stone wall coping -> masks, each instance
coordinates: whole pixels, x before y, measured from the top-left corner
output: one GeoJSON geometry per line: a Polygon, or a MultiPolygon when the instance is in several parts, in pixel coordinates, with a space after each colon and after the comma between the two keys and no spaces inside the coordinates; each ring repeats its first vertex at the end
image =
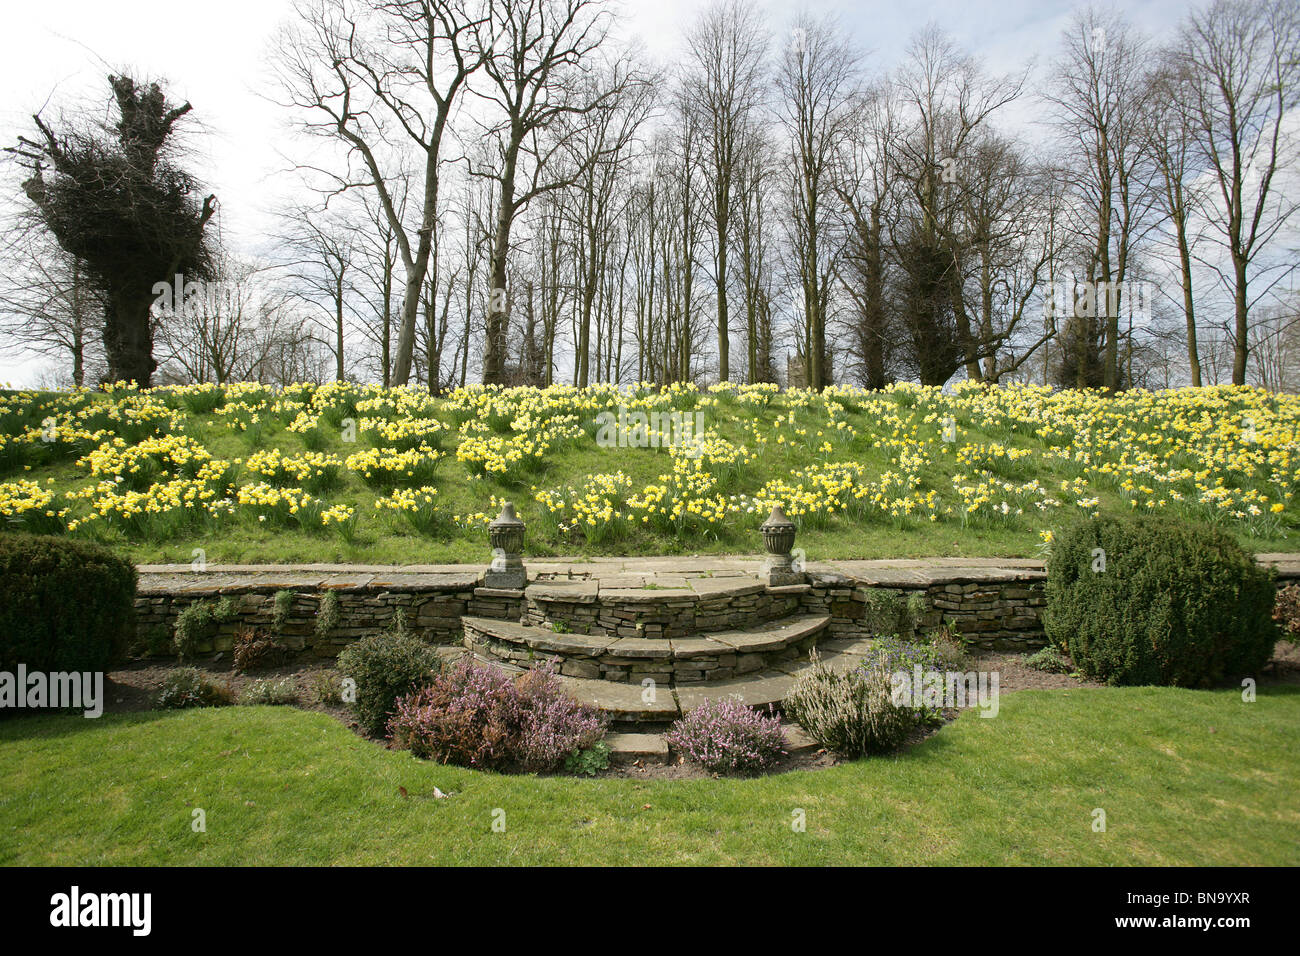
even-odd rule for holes
{"type": "MultiPolygon", "coordinates": [[[[197,597],[292,590],[423,592],[482,590],[484,566],[456,564],[398,565],[321,564],[289,565],[241,565],[211,564],[201,572],[186,564],[139,564],[140,596],[176,595],[197,597]]],[[[532,574],[566,575],[528,584],[527,595],[538,600],[592,603],[607,595],[623,602],[654,603],[742,596],[771,590],[760,576],[760,559],[705,557],[597,558],[572,564],[553,560],[527,564],[532,574]],[[653,583],[662,587],[644,588],[653,583]]],[[[952,584],[1041,583],[1046,577],[1045,561],[1019,558],[934,558],[818,561],[807,564],[809,584],[821,586],[921,589],[952,584]]],[[[1273,568],[1281,581],[1300,580],[1300,554],[1266,553],[1257,555],[1258,563],[1273,568]]]]}

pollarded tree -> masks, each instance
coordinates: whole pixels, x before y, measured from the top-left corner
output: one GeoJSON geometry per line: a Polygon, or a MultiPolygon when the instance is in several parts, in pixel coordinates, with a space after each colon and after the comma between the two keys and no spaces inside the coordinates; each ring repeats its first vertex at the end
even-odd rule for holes
{"type": "Polygon", "coordinates": [[[170,106],[159,84],[142,85],[126,75],[109,77],[119,119],[113,126],[63,120],[57,128],[36,114],[37,139],[22,138],[12,151],[32,172],[22,185],[41,222],[82,269],[103,298],[105,318],[103,334],[109,377],[149,386],[155,369],[151,309],[157,296],[154,286],[182,274],[188,281],[210,278],[214,254],[204,230],[216,209],[215,195],[196,199],[197,179],[178,165],[175,135],[178,122],[191,111],[191,105],[170,106]]]}

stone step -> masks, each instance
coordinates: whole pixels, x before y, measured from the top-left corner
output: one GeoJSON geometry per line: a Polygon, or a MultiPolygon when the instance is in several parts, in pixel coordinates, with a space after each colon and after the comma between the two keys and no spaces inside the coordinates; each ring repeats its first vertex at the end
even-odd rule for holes
{"type": "MultiPolygon", "coordinates": [[[[813,665],[809,658],[800,658],[751,674],[721,680],[680,682],[648,680],[638,683],[560,676],[561,684],[569,695],[607,715],[616,726],[665,725],[707,701],[734,698],[753,708],[779,708],[798,674],[813,665]]],[[[842,668],[857,666],[871,641],[837,639],[818,646],[818,659],[829,667],[842,668]]],[[[522,674],[527,667],[464,649],[443,646],[438,653],[448,661],[469,654],[481,665],[490,666],[512,675],[522,674]]]]}
{"type": "Polygon", "coordinates": [[[831,621],[830,616],[809,614],[759,625],[749,630],[731,630],[679,638],[619,638],[602,634],[575,634],[542,625],[530,625],[473,616],[463,616],[464,646],[476,654],[524,667],[534,666],[539,661],[553,661],[563,676],[639,684],[648,678],[659,683],[726,680],[804,658],[831,621]]]}

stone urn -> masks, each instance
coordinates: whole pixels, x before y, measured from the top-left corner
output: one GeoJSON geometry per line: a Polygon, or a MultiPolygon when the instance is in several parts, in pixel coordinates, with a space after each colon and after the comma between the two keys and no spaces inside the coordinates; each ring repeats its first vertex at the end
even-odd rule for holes
{"type": "Polygon", "coordinates": [[[493,554],[491,566],[485,575],[484,583],[485,587],[519,590],[526,585],[526,573],[521,554],[524,542],[525,524],[516,514],[513,502],[505,501],[499,515],[488,526],[490,544],[493,554]]]}
{"type": "Polygon", "coordinates": [[[768,578],[769,586],[780,586],[804,583],[803,573],[795,570],[792,552],[795,540],[796,530],[795,524],[785,516],[781,507],[776,504],[768,518],[760,528],[768,555],[763,571],[768,578]]]}

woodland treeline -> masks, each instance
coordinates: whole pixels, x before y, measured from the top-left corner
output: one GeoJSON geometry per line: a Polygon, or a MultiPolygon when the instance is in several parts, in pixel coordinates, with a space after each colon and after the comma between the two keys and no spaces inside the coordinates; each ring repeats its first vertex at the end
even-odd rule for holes
{"type": "Polygon", "coordinates": [[[1229,382],[1300,388],[1300,298],[1294,291],[1300,148],[1300,5],[1294,0],[1219,0],[1193,8],[1161,36],[1144,35],[1109,6],[1080,7],[1056,43],[1014,75],[993,74],[936,25],[920,28],[887,71],[834,19],[798,14],[779,25],[750,0],[717,0],[684,26],[680,58],[656,64],[619,30],[618,7],[601,0],[300,0],[269,51],[274,78],[265,89],[297,132],[293,200],[274,210],[277,228],[253,249],[222,247],[218,198],[187,171],[203,137],[182,135],[202,106],[170,102],[166,85],[112,76],[110,110],[41,114],[8,151],[17,210],[3,231],[2,344],[43,354],[53,383],[361,380],[445,390],[470,383],[776,382],[794,387],[967,379],[1110,388],[1229,382]]]}

